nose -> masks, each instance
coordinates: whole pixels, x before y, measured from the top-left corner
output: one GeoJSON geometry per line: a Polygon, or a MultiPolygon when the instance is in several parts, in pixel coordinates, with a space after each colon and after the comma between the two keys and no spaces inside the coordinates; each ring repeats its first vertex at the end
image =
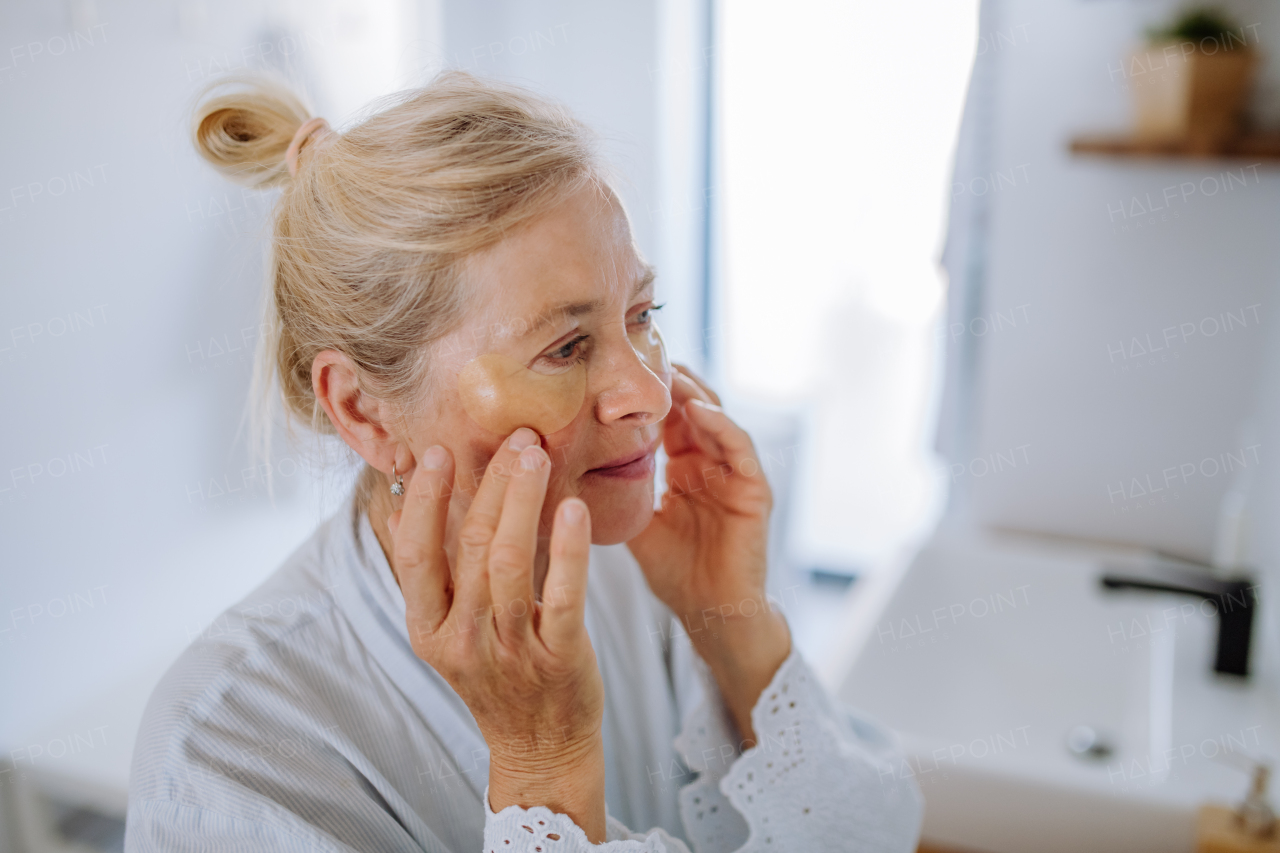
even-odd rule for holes
{"type": "Polygon", "coordinates": [[[594,395],[596,417],[602,424],[625,423],[638,427],[658,422],[665,418],[671,408],[670,377],[660,377],[647,367],[624,334],[611,342],[605,358],[593,365],[588,374],[588,393],[594,395]]]}

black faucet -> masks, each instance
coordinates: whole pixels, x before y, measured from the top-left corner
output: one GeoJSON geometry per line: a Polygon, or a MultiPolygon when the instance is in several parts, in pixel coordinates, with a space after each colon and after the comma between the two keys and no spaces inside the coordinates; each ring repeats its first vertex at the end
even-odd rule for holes
{"type": "Polygon", "coordinates": [[[1211,577],[1201,572],[1191,571],[1183,568],[1162,566],[1156,575],[1121,574],[1108,571],[1100,578],[1103,587],[1109,589],[1137,589],[1193,595],[1216,603],[1219,625],[1214,671],[1247,678],[1253,618],[1256,604],[1256,588],[1251,580],[1241,578],[1228,580],[1211,577]]]}

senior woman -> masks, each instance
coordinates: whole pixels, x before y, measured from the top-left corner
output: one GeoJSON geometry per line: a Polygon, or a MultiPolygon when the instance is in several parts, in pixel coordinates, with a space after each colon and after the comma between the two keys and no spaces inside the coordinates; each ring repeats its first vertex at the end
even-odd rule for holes
{"type": "Polygon", "coordinates": [[[292,414],[345,442],[366,464],[345,504],[262,585],[226,614],[231,629],[200,638],[175,662],[150,699],[134,756],[126,839],[127,850],[550,851],[912,850],[922,814],[917,788],[894,772],[893,749],[881,732],[836,706],[792,644],[786,621],[765,597],[767,524],[772,498],[751,442],[698,377],[667,362],[654,322],[654,276],[635,248],[628,221],[584,127],[559,107],[524,90],[453,72],[388,102],[346,133],[333,132],[278,81],[245,81],[205,96],[194,119],[197,150],[224,174],[249,185],[283,187],[274,218],[268,336],[261,357],[292,414]],[[662,508],[654,510],[655,452],[668,456],[662,508]]]}

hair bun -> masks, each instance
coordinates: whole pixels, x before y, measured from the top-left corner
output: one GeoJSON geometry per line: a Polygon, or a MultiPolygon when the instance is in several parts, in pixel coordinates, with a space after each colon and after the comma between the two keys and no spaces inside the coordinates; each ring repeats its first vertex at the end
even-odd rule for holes
{"type": "Polygon", "coordinates": [[[253,187],[271,187],[290,179],[285,156],[297,130],[310,118],[310,112],[302,100],[286,82],[262,74],[249,74],[220,79],[203,90],[193,116],[193,141],[198,152],[222,174],[239,183],[253,187]]]}

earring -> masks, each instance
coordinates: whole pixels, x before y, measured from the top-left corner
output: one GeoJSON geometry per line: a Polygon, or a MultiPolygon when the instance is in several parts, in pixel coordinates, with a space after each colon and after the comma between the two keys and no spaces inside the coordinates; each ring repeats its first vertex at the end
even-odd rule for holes
{"type": "Polygon", "coordinates": [[[393,477],[395,478],[395,482],[390,487],[391,494],[397,496],[404,496],[405,490],[402,479],[396,472],[396,467],[393,460],[393,477]]]}

